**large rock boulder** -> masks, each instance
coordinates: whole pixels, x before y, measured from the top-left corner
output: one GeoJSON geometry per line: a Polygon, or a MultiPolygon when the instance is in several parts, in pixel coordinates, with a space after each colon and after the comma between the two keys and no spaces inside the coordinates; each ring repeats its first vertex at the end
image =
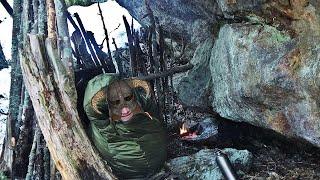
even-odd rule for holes
{"type": "MultiPolygon", "coordinates": [[[[202,180],[223,180],[224,178],[216,162],[217,150],[215,149],[207,149],[199,151],[195,154],[189,156],[185,156],[172,159],[168,163],[168,167],[171,172],[180,176],[184,179],[197,180],[201,179],[202,180]]],[[[235,170],[239,174],[246,172],[249,170],[252,164],[252,160],[253,156],[252,153],[246,150],[239,150],[228,148],[222,150],[228,157],[235,170]]]]}
{"type": "MultiPolygon", "coordinates": [[[[319,105],[320,99],[318,95],[320,91],[320,66],[319,57],[320,51],[319,47],[320,39],[320,16],[317,10],[320,6],[314,1],[294,1],[289,5],[283,6],[279,3],[264,4],[260,16],[252,15],[246,17],[247,22],[225,24],[220,30],[214,46],[211,50],[200,44],[192,61],[196,66],[181,81],[178,87],[179,96],[185,104],[202,108],[208,101],[212,103],[213,110],[217,112],[223,117],[236,121],[243,121],[258,126],[274,130],[288,137],[303,139],[315,145],[320,147],[320,109],[319,105]],[[207,60],[204,60],[207,52],[211,52],[210,64],[211,78],[202,77],[197,79],[195,77],[200,76],[205,72],[207,60]],[[201,98],[208,87],[211,87],[211,92],[212,99],[201,98]],[[267,13],[275,13],[279,15],[270,21],[267,13]],[[212,81],[212,86],[207,86],[212,81]]],[[[228,15],[233,14],[232,8],[224,12],[228,15]]]]}
{"type": "Polygon", "coordinates": [[[307,42],[299,38],[291,38],[286,32],[282,32],[271,26],[264,24],[251,24],[236,24],[226,25],[220,29],[219,37],[216,41],[212,53],[210,65],[213,83],[212,93],[214,97],[213,105],[218,113],[223,117],[237,121],[244,121],[259,126],[271,129],[290,137],[298,137],[306,140],[320,147],[320,111],[319,102],[320,86],[319,37],[314,37],[307,42]]]}
{"type": "Polygon", "coordinates": [[[182,103],[188,106],[199,107],[197,108],[207,109],[210,105],[209,97],[211,93],[209,90],[211,85],[211,75],[209,65],[211,55],[211,51],[213,47],[214,41],[213,39],[207,39],[206,41],[198,46],[191,61],[194,66],[194,68],[187,73],[180,81],[177,87],[177,92],[178,96],[182,103]]]}
{"type": "MultiPolygon", "coordinates": [[[[263,4],[266,0],[255,0],[251,1],[241,0],[221,0],[217,1],[207,0],[150,0],[150,6],[158,22],[162,25],[164,30],[168,35],[170,34],[177,39],[190,43],[190,45],[195,47],[206,39],[213,36],[212,32],[216,23],[223,18],[230,18],[234,14],[238,12],[245,14],[250,11],[260,12],[263,4]]],[[[145,0],[116,0],[119,4],[128,10],[132,16],[138,20],[141,24],[146,25],[150,24],[149,18],[146,18],[147,13],[146,9],[145,0]]]]}

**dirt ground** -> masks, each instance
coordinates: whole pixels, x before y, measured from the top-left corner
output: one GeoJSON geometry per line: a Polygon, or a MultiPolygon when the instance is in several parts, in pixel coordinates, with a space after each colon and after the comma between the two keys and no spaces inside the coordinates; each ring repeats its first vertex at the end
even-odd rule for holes
{"type": "MultiPolygon", "coordinates": [[[[240,178],[243,179],[267,179],[271,180],[275,179],[320,179],[320,149],[316,148],[309,144],[295,140],[290,140],[272,131],[259,128],[253,126],[245,123],[235,123],[218,117],[220,123],[219,128],[219,136],[218,140],[212,142],[193,143],[181,141],[181,140],[178,134],[180,124],[172,125],[171,126],[168,131],[169,138],[168,151],[168,159],[188,155],[195,153],[201,149],[206,148],[224,148],[228,147],[238,149],[246,149],[253,153],[253,163],[249,172],[240,178]]],[[[174,116],[174,118],[181,122],[188,120],[196,120],[209,115],[193,111],[180,109],[178,108],[174,116]]]]}

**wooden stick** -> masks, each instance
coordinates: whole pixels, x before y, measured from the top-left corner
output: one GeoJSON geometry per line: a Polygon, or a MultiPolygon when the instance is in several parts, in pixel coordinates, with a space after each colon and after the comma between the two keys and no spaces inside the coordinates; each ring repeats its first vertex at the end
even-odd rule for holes
{"type": "Polygon", "coordinates": [[[34,134],[32,146],[29,157],[28,169],[27,171],[26,180],[31,180],[33,176],[34,167],[34,163],[36,158],[36,153],[37,141],[39,134],[39,129],[37,126],[34,134]]]}
{"type": "MultiPolygon", "coordinates": [[[[150,74],[146,76],[131,77],[134,78],[144,80],[145,80],[149,81],[154,79],[161,78],[173,75],[174,74],[184,72],[189,70],[193,68],[194,65],[190,64],[185,65],[179,66],[178,66],[163,72],[150,74]]],[[[95,70],[103,68],[105,66],[99,66],[97,67],[89,68],[85,69],[75,70],[76,73],[82,73],[86,72],[95,71],[95,70]]]]}
{"type": "Polygon", "coordinates": [[[113,42],[111,43],[114,44],[116,52],[118,49],[116,42],[115,43],[115,38],[112,38],[113,42]]]}
{"type": "Polygon", "coordinates": [[[102,24],[103,22],[103,27],[106,40],[108,52],[109,57],[112,62],[112,56],[109,43],[109,38],[107,29],[104,21],[104,17],[102,13],[101,6],[100,8],[100,4],[98,1],[99,14],[101,18],[102,24]]]}
{"type": "Polygon", "coordinates": [[[47,13],[48,21],[47,19],[48,34],[48,38],[53,39],[54,39],[55,42],[57,40],[56,27],[56,14],[54,0],[48,0],[46,1],[47,7],[47,13]]]}
{"type": "Polygon", "coordinates": [[[9,3],[5,0],[1,0],[1,3],[4,7],[8,13],[12,18],[13,15],[13,10],[9,3]]]}
{"type": "Polygon", "coordinates": [[[132,72],[131,76],[136,76],[136,68],[135,70],[136,65],[135,60],[135,53],[133,45],[133,37],[131,33],[130,26],[125,16],[123,16],[123,19],[125,26],[128,39],[129,48],[130,54],[130,60],[131,74],[132,72]]]}
{"type": "Polygon", "coordinates": [[[188,65],[177,66],[179,67],[173,67],[172,69],[166,70],[168,71],[158,73],[150,74],[146,76],[132,77],[135,78],[148,81],[155,79],[161,78],[173,75],[173,74],[178,73],[184,72],[189,70],[193,68],[194,65],[190,64],[186,64],[188,65]]]}
{"type": "Polygon", "coordinates": [[[96,67],[97,66],[102,65],[101,62],[96,55],[97,54],[95,54],[89,39],[87,35],[87,31],[86,31],[78,14],[79,13],[74,13],[74,17],[75,17],[79,25],[80,31],[81,34],[84,39],[85,44],[87,48],[88,48],[90,52],[91,58],[93,61],[96,67]]]}

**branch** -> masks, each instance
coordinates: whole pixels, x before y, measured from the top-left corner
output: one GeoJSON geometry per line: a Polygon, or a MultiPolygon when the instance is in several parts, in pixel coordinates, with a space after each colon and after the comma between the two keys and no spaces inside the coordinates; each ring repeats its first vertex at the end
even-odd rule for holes
{"type": "Polygon", "coordinates": [[[5,0],[1,0],[1,3],[4,7],[8,13],[12,18],[13,15],[13,10],[9,3],[5,0]]]}
{"type": "Polygon", "coordinates": [[[125,25],[128,41],[129,46],[130,58],[131,75],[131,76],[135,76],[136,74],[135,57],[135,53],[133,43],[133,36],[130,29],[130,26],[125,16],[123,16],[123,20],[125,25]]]}
{"type": "Polygon", "coordinates": [[[121,25],[120,22],[117,27],[108,33],[110,34],[115,31],[118,30],[121,25]]]}
{"type": "Polygon", "coordinates": [[[51,38],[55,40],[55,42],[57,38],[56,29],[56,16],[54,0],[48,0],[46,1],[47,7],[47,13],[48,21],[47,19],[48,34],[48,38],[51,38]]]}
{"type": "Polygon", "coordinates": [[[112,62],[112,57],[110,49],[109,40],[107,29],[105,24],[104,19],[100,5],[100,3],[98,3],[99,13],[99,14],[101,18],[102,24],[103,22],[103,27],[106,41],[107,45],[108,53],[110,59],[112,62]]]}
{"type": "Polygon", "coordinates": [[[176,73],[179,73],[187,71],[193,68],[194,65],[190,64],[186,64],[188,65],[177,66],[179,67],[173,67],[172,69],[166,70],[168,71],[152,74],[150,74],[146,76],[135,77],[135,78],[143,80],[147,80],[147,81],[159,78],[170,76],[176,73]]]}
{"type": "Polygon", "coordinates": [[[6,113],[2,111],[4,110],[0,110],[0,114],[4,115],[8,115],[10,113],[6,113]]]}
{"type": "Polygon", "coordinates": [[[29,156],[28,170],[27,171],[26,180],[31,180],[33,175],[34,165],[35,160],[36,156],[35,157],[37,142],[38,137],[39,139],[39,129],[37,126],[34,134],[32,146],[29,156]]]}

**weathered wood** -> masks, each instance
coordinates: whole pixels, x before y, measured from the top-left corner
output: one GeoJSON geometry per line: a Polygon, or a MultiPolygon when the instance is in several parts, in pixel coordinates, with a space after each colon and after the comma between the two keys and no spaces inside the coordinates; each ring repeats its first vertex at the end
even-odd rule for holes
{"type": "MultiPolygon", "coordinates": [[[[161,25],[158,24],[157,27],[159,34],[159,55],[160,71],[163,72],[167,71],[167,64],[165,56],[165,46],[163,34],[163,30],[161,26],[161,25]]],[[[160,96],[160,102],[163,102],[159,105],[163,106],[160,108],[163,110],[163,114],[166,126],[168,124],[167,122],[166,111],[166,107],[168,96],[169,89],[168,84],[168,76],[161,78],[162,93],[162,96],[160,96]]]]}
{"type": "Polygon", "coordinates": [[[17,119],[19,119],[18,124],[19,130],[15,130],[19,135],[16,142],[14,166],[15,176],[16,177],[22,178],[26,176],[27,171],[28,167],[28,162],[25,160],[28,159],[28,155],[30,151],[32,144],[33,126],[35,120],[34,119],[34,113],[31,101],[28,94],[26,90],[25,91],[23,96],[24,98],[20,117],[17,119]]]}
{"type": "Polygon", "coordinates": [[[39,0],[38,13],[38,33],[41,34],[46,34],[47,30],[47,16],[46,11],[47,13],[46,8],[46,1],[42,0],[39,0]]]}
{"type": "Polygon", "coordinates": [[[44,174],[43,163],[44,165],[43,156],[43,146],[44,148],[43,136],[41,132],[40,131],[39,137],[37,139],[36,156],[36,158],[34,164],[34,168],[33,179],[37,179],[41,180],[44,179],[44,174]]]}
{"type": "Polygon", "coordinates": [[[123,16],[123,19],[126,30],[128,40],[130,56],[130,62],[131,72],[131,76],[136,76],[136,63],[135,63],[136,61],[135,57],[134,44],[133,46],[134,41],[132,33],[131,34],[130,26],[125,16],[123,16]]]}
{"type": "Polygon", "coordinates": [[[32,146],[29,156],[29,160],[27,174],[25,179],[27,180],[31,180],[33,175],[34,167],[34,163],[36,156],[35,158],[37,143],[37,139],[39,135],[39,128],[38,130],[37,126],[34,134],[32,146]]]}
{"type": "Polygon", "coordinates": [[[13,158],[14,158],[13,149],[14,144],[12,144],[13,140],[16,136],[15,131],[16,121],[18,117],[19,112],[19,108],[21,100],[22,84],[23,81],[21,72],[19,54],[19,45],[22,40],[22,36],[17,36],[21,31],[21,24],[22,0],[14,0],[13,5],[13,25],[12,48],[11,70],[11,76],[10,95],[9,110],[9,114],[6,122],[6,126],[5,147],[2,152],[1,158],[0,169],[3,171],[9,171],[10,174],[12,174],[13,158]]]}
{"type": "Polygon", "coordinates": [[[46,147],[44,147],[44,158],[43,156],[44,164],[44,180],[50,180],[50,153],[48,148],[46,147]]]}
{"type": "Polygon", "coordinates": [[[56,14],[54,0],[46,0],[47,11],[47,15],[48,19],[47,20],[48,34],[48,38],[56,39],[57,38],[56,29],[56,14]]]}
{"type": "Polygon", "coordinates": [[[33,35],[29,35],[29,41],[21,56],[22,58],[21,64],[24,76],[24,81],[29,92],[35,110],[39,125],[46,141],[52,157],[59,171],[64,179],[115,179],[115,176],[111,173],[111,169],[104,164],[99,156],[92,147],[82,126],[76,108],[76,97],[73,79],[69,77],[65,68],[60,59],[60,56],[57,49],[54,48],[50,39],[47,39],[46,44],[43,37],[33,35]]]}
{"type": "Polygon", "coordinates": [[[177,67],[173,67],[173,68],[168,70],[164,72],[150,74],[146,76],[132,77],[134,78],[148,81],[156,79],[165,77],[170,76],[176,73],[179,73],[187,71],[193,68],[193,65],[192,64],[188,64],[186,65],[179,66],[177,67]]]}
{"type": "Polygon", "coordinates": [[[102,13],[101,6],[100,8],[100,3],[98,3],[99,15],[100,15],[103,26],[105,36],[107,47],[108,52],[109,60],[112,61],[112,56],[110,48],[109,39],[108,32],[105,24],[104,17],[102,13]]]}
{"type": "Polygon", "coordinates": [[[140,40],[139,33],[137,30],[134,35],[134,40],[135,44],[134,48],[136,53],[135,56],[136,54],[136,63],[137,71],[139,74],[146,75],[147,73],[146,63],[147,63],[143,55],[143,53],[141,49],[139,43],[140,45],[140,40]]]}
{"type": "Polygon", "coordinates": [[[32,4],[31,5],[33,9],[33,21],[31,25],[32,25],[32,33],[36,34],[37,32],[38,34],[38,14],[39,14],[38,12],[39,8],[38,10],[39,4],[39,0],[32,0],[32,4]]]}

